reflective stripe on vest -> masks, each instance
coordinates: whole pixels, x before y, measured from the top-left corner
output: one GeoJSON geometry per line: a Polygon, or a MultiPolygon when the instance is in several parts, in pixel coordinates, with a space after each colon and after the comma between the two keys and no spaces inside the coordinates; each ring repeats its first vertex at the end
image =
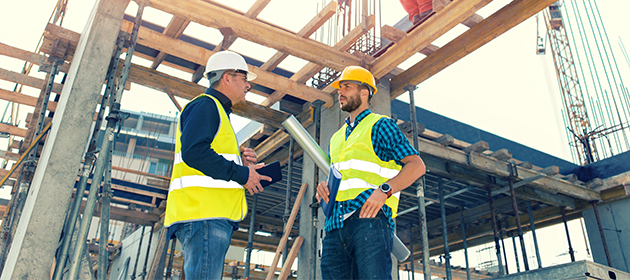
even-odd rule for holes
{"type": "MultiPolygon", "coordinates": [[[[330,148],[331,161],[343,176],[337,196],[337,201],[344,201],[353,199],[362,192],[370,188],[375,189],[383,183],[397,175],[402,167],[394,161],[385,162],[379,159],[375,153],[371,138],[373,126],[377,121],[386,116],[375,114],[369,114],[357,125],[346,141],[345,137],[347,124],[345,125],[333,135],[331,139],[330,148]]],[[[386,204],[391,208],[396,218],[397,208],[400,194],[396,193],[386,200],[386,204]]]]}
{"type": "MultiPolygon", "coordinates": [[[[178,123],[173,170],[170,184],[164,226],[169,226],[175,223],[221,218],[237,221],[243,220],[247,212],[247,206],[244,188],[236,182],[217,179],[207,176],[200,171],[187,165],[183,160],[181,154],[181,129],[178,123]]],[[[229,119],[223,107],[217,99],[209,95],[203,94],[193,99],[204,98],[212,98],[216,104],[220,118],[219,128],[210,146],[213,150],[226,159],[242,165],[237,140],[229,119]]]]}

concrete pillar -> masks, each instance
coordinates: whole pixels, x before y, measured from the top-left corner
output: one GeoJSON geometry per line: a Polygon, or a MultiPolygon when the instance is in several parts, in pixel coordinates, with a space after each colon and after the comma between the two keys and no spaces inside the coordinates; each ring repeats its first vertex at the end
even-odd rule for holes
{"type": "Polygon", "coordinates": [[[100,98],[100,93],[121,24],[124,11],[130,0],[100,0],[96,3],[79,41],[58,106],[53,119],[53,124],[40,159],[14,240],[10,249],[1,279],[48,279],[74,185],[81,158],[89,136],[95,109],[100,98]]]}
{"type": "MultiPolygon", "coordinates": [[[[602,227],[612,263],[612,267],[623,271],[630,272],[630,241],[630,218],[627,214],[630,209],[630,200],[626,199],[606,204],[597,205],[602,227]]],[[[594,262],[604,265],[608,265],[608,263],[603,246],[599,229],[593,209],[582,210],[582,213],[594,262]]]]}

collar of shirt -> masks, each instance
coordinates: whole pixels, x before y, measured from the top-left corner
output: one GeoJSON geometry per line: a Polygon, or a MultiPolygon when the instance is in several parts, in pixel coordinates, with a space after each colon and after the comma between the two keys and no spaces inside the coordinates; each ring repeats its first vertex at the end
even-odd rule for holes
{"type": "Polygon", "coordinates": [[[346,117],[345,121],[347,125],[346,132],[346,141],[347,139],[354,129],[360,122],[362,120],[371,113],[370,109],[366,109],[358,115],[357,116],[355,119],[354,123],[351,123],[350,121],[350,117],[346,117]]]}
{"type": "Polygon", "coordinates": [[[232,111],[231,106],[232,108],[232,103],[230,99],[222,93],[218,91],[213,88],[207,88],[205,92],[205,94],[211,95],[215,97],[221,104],[224,108],[226,112],[226,114],[230,115],[232,111]]]}

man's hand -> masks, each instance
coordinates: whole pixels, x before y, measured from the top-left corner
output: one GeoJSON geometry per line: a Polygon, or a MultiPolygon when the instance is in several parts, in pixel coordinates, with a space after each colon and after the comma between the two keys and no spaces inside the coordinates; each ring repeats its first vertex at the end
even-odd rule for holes
{"type": "Polygon", "coordinates": [[[322,198],[326,203],[329,203],[329,192],[328,188],[327,183],[326,181],[321,181],[318,186],[316,192],[317,192],[316,197],[320,203],[321,203],[322,198]]]}
{"type": "Polygon", "coordinates": [[[244,186],[250,193],[252,195],[256,193],[264,191],[263,190],[263,188],[260,183],[260,180],[273,181],[270,177],[262,175],[259,174],[256,170],[263,167],[265,163],[259,163],[261,164],[251,165],[248,166],[249,170],[249,177],[247,182],[244,186]]]}
{"type": "Polygon", "coordinates": [[[360,218],[373,218],[377,215],[379,210],[381,210],[387,199],[387,194],[383,193],[380,189],[375,189],[371,195],[363,205],[360,212],[360,218]]]}
{"type": "Polygon", "coordinates": [[[248,166],[253,165],[257,163],[257,155],[255,151],[251,148],[249,148],[241,147],[240,149],[242,157],[243,164],[244,166],[248,166]]]}

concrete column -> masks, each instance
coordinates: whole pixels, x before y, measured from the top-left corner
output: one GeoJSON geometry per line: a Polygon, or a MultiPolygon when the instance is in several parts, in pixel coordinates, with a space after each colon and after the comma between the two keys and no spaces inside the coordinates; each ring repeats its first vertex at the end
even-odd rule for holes
{"type": "Polygon", "coordinates": [[[101,98],[100,94],[118,33],[120,29],[123,14],[130,0],[97,0],[79,41],[58,106],[53,119],[53,124],[40,159],[14,240],[10,249],[1,279],[48,279],[74,185],[83,151],[88,139],[96,106],[101,98]]]}

